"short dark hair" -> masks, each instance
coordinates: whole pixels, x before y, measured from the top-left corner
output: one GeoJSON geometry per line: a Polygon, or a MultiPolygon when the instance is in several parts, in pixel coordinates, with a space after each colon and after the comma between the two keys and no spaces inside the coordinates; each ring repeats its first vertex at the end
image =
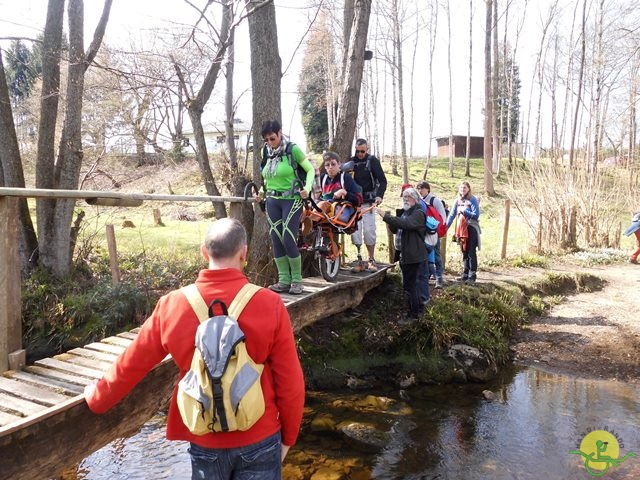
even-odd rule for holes
{"type": "Polygon", "coordinates": [[[247,237],[245,228],[237,219],[229,218],[222,218],[210,225],[205,236],[205,247],[210,258],[215,259],[223,259],[230,258],[237,253],[240,248],[247,245],[247,237]]]}
{"type": "Polygon", "coordinates": [[[366,139],[362,138],[358,138],[356,141],[356,144],[357,146],[368,145],[368,143],[366,139]]]}
{"type": "Polygon", "coordinates": [[[323,163],[329,160],[335,160],[339,163],[341,163],[339,157],[337,153],[330,151],[328,151],[323,154],[322,159],[323,159],[323,163]]]}
{"type": "Polygon", "coordinates": [[[418,189],[425,188],[430,191],[430,184],[426,181],[422,181],[418,183],[416,187],[418,189]]]}
{"type": "Polygon", "coordinates": [[[278,120],[267,120],[262,124],[261,135],[263,138],[269,134],[276,133],[276,134],[282,130],[282,126],[278,120]]]}

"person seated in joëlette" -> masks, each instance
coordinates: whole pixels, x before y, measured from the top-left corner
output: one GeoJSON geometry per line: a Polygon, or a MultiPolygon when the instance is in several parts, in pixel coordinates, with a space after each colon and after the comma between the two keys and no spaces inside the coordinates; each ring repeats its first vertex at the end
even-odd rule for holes
{"type": "Polygon", "coordinates": [[[323,154],[323,163],[326,173],[322,176],[321,181],[322,191],[318,205],[328,215],[332,218],[337,214],[337,220],[343,223],[347,223],[357,207],[361,205],[362,201],[362,195],[358,186],[350,174],[345,172],[341,172],[341,163],[337,154],[329,151],[323,154]]]}

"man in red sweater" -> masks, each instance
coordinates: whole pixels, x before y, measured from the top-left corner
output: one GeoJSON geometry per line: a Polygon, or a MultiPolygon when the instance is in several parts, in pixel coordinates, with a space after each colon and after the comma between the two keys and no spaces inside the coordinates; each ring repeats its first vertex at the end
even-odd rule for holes
{"type": "MultiPolygon", "coordinates": [[[[305,391],[304,380],[288,313],[279,295],[267,289],[260,289],[249,302],[238,319],[239,324],[246,337],[246,345],[248,352],[255,362],[264,365],[261,381],[265,402],[265,413],[250,430],[208,434],[199,436],[192,434],[183,423],[176,403],[177,385],[174,385],[168,416],[166,436],[170,440],[190,441],[193,479],[222,479],[235,478],[244,471],[258,472],[261,479],[281,479],[281,461],[298,437],[303,412],[305,391]]],[[[85,397],[89,407],[94,413],[103,413],[120,401],[157,363],[170,354],[180,370],[180,380],[189,370],[195,346],[195,335],[199,321],[183,292],[176,290],[160,298],[152,314],[143,324],[137,337],[98,383],[85,388],[85,397]]],[[[217,298],[229,306],[239,290],[248,282],[242,271],[247,258],[247,242],[245,229],[236,219],[219,219],[209,228],[201,252],[210,265],[200,272],[195,284],[207,305],[217,298]]]]}

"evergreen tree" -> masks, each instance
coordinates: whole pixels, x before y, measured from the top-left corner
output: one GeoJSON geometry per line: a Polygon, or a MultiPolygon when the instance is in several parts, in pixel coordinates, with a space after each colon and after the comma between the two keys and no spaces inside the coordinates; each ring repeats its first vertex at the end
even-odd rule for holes
{"type": "Polygon", "coordinates": [[[330,67],[335,66],[334,44],[332,37],[328,31],[323,17],[310,34],[307,44],[300,77],[299,85],[301,116],[307,142],[307,151],[321,152],[327,149],[329,145],[329,127],[327,106],[331,99],[332,90],[330,82],[336,80],[331,78],[329,71],[330,67]]]}
{"type": "Polygon", "coordinates": [[[13,101],[17,102],[28,97],[34,84],[42,71],[41,56],[41,48],[31,50],[23,43],[19,40],[13,40],[9,48],[6,53],[6,71],[9,90],[10,95],[13,101]]]}

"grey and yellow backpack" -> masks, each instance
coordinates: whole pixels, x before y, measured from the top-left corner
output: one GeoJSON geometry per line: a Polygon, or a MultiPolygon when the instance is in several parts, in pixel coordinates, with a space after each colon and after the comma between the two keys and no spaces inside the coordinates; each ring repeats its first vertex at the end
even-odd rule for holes
{"type": "Polygon", "coordinates": [[[245,337],[236,320],[247,303],[261,287],[248,283],[240,290],[227,310],[226,305],[219,300],[215,300],[208,307],[194,284],[181,288],[201,322],[196,332],[195,347],[190,369],[178,384],[177,403],[183,422],[194,435],[203,435],[213,432],[244,431],[252,427],[264,415],[265,405],[260,379],[264,366],[253,361],[246,350],[245,337]],[[214,310],[217,304],[221,307],[222,315],[215,315],[214,310]]]}

